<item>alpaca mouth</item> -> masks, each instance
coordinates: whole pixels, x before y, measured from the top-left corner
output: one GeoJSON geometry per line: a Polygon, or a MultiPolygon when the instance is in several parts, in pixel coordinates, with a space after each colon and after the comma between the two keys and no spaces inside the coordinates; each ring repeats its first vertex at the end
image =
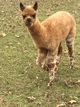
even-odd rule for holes
{"type": "Polygon", "coordinates": [[[31,26],[32,25],[32,21],[29,17],[26,21],[25,25],[27,26],[31,26]]]}
{"type": "Polygon", "coordinates": [[[26,22],[25,25],[27,26],[31,26],[32,24],[32,22],[26,22]]]}

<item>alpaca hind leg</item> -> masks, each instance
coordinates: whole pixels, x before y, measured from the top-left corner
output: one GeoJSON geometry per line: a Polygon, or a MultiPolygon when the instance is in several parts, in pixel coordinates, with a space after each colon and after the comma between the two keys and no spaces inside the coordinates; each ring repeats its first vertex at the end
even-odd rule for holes
{"type": "Polygon", "coordinates": [[[68,37],[66,39],[66,43],[68,48],[68,52],[70,61],[70,68],[73,68],[74,58],[74,43],[76,31],[76,25],[75,22],[72,28],[69,33],[68,37]]]}
{"type": "Polygon", "coordinates": [[[74,38],[72,36],[70,39],[69,37],[66,41],[67,47],[68,47],[68,51],[70,62],[70,68],[73,68],[74,58],[74,38]]]}
{"type": "Polygon", "coordinates": [[[61,43],[60,44],[58,50],[57,59],[57,63],[56,61],[57,66],[57,70],[58,70],[58,66],[60,62],[62,54],[63,49],[61,43]]]}

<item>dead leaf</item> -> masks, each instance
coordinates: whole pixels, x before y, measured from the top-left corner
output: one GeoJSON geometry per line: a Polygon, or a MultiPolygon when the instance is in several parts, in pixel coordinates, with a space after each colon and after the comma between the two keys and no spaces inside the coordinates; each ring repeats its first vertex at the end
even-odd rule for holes
{"type": "Polygon", "coordinates": [[[45,14],[48,16],[50,16],[50,13],[45,14]]]}
{"type": "Polygon", "coordinates": [[[33,96],[30,96],[26,98],[31,102],[37,99],[33,96]]]}
{"type": "Polygon", "coordinates": [[[80,84],[80,80],[79,79],[76,83],[75,81],[75,84],[80,84]]]}
{"type": "Polygon", "coordinates": [[[1,12],[4,13],[3,9],[1,12]]]}
{"type": "Polygon", "coordinates": [[[15,37],[20,38],[20,36],[19,35],[15,35],[15,37]]]}
{"type": "Polygon", "coordinates": [[[16,44],[20,45],[20,42],[19,42],[16,44]]]}
{"type": "Polygon", "coordinates": [[[65,93],[62,93],[61,96],[61,98],[64,98],[65,97],[65,93]]]}
{"type": "Polygon", "coordinates": [[[36,77],[37,81],[39,78],[37,75],[36,77]]]}
{"type": "Polygon", "coordinates": [[[0,37],[5,37],[7,35],[4,33],[0,33],[0,37]]]}
{"type": "Polygon", "coordinates": [[[74,83],[74,81],[70,79],[69,78],[66,82],[65,80],[65,84],[69,87],[71,87],[69,88],[73,87],[74,83]]]}
{"type": "Polygon", "coordinates": [[[45,98],[48,98],[49,96],[49,92],[46,92],[45,94],[45,98]]]}
{"type": "Polygon", "coordinates": [[[7,44],[11,45],[14,43],[10,42],[7,44]]]}
{"type": "Polygon", "coordinates": [[[66,105],[63,101],[62,103],[57,105],[56,107],[65,107],[66,105]]]}
{"type": "Polygon", "coordinates": [[[74,67],[75,69],[79,69],[80,67],[80,65],[75,65],[74,67]]]}
{"type": "Polygon", "coordinates": [[[74,104],[78,102],[74,100],[72,100],[68,102],[70,103],[68,104],[74,104]]]}
{"type": "Polygon", "coordinates": [[[69,52],[66,50],[64,50],[64,54],[67,54],[69,52]]]}
{"type": "Polygon", "coordinates": [[[80,52],[78,52],[78,55],[80,55],[80,52]]]}
{"type": "Polygon", "coordinates": [[[80,83],[80,80],[79,80],[76,82],[80,83]]]}
{"type": "Polygon", "coordinates": [[[38,101],[38,105],[41,105],[43,103],[39,102],[38,101]]]}

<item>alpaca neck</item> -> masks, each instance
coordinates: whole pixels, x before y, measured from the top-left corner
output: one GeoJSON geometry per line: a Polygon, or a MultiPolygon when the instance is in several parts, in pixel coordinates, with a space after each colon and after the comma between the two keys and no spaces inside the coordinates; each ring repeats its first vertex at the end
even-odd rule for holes
{"type": "Polygon", "coordinates": [[[31,27],[28,27],[29,32],[30,32],[36,46],[36,47],[41,48],[41,47],[45,47],[45,44],[47,39],[45,39],[46,37],[46,33],[45,35],[46,29],[42,24],[41,22],[40,24],[40,22],[37,18],[36,21],[31,27]]]}

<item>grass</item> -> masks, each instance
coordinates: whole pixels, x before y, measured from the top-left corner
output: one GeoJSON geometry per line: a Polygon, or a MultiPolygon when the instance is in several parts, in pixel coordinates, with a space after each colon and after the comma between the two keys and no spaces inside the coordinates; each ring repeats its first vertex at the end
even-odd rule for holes
{"type": "MultiPolygon", "coordinates": [[[[32,39],[29,33],[24,26],[22,20],[21,13],[19,7],[19,2],[21,1],[24,3],[28,4],[32,4],[36,1],[34,0],[33,1],[27,0],[0,0],[0,107],[58,107],[58,104],[62,104],[64,101],[65,105],[60,107],[80,107],[80,59],[80,13],[80,0],[43,0],[37,0],[39,4],[38,15],[38,16],[41,21],[45,19],[50,15],[60,10],[64,10],[69,12],[75,17],[77,25],[77,30],[75,42],[75,68],[71,70],[69,69],[68,58],[66,53],[64,53],[59,68],[58,73],[57,71],[55,82],[53,86],[49,88],[47,88],[47,84],[49,80],[48,78],[48,74],[35,64],[35,60],[37,56],[37,50],[34,46],[32,39]],[[72,103],[69,101],[73,101],[72,103]]],[[[66,46],[64,46],[64,50],[67,51],[66,46]]]]}

